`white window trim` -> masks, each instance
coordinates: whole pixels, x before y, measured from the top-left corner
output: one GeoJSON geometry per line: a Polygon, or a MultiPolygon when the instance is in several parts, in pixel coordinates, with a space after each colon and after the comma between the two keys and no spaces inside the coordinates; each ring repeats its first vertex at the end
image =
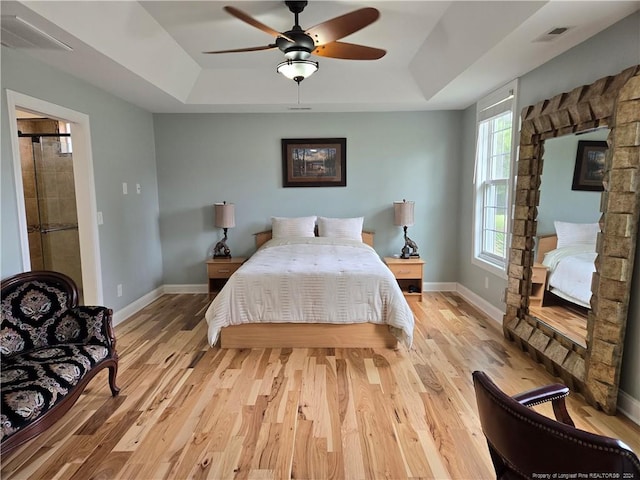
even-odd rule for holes
{"type": "Polygon", "coordinates": [[[512,229],[512,217],[516,168],[520,134],[519,130],[520,118],[518,100],[518,78],[496,90],[478,101],[476,105],[475,146],[475,160],[473,182],[473,215],[471,263],[501,278],[506,279],[509,260],[512,229]],[[478,224],[482,218],[482,202],[477,202],[478,188],[476,180],[478,164],[477,155],[478,131],[478,125],[482,118],[482,113],[494,107],[513,94],[512,103],[512,153],[510,163],[510,174],[508,182],[507,201],[507,209],[508,213],[505,244],[507,249],[504,267],[489,261],[478,254],[481,244],[481,234],[478,235],[478,224]]]}

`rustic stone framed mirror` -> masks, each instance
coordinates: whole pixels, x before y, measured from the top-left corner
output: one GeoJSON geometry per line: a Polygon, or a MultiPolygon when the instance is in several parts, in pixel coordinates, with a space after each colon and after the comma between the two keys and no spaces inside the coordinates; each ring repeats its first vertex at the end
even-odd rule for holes
{"type": "Polygon", "coordinates": [[[610,414],[616,411],[618,389],[640,212],[640,64],[613,76],[603,78],[590,85],[580,87],[523,109],[513,219],[513,231],[509,255],[508,279],[503,327],[505,335],[572,388],[582,393],[589,403],[610,414]],[[545,140],[559,136],[587,131],[602,127],[609,127],[608,148],[605,159],[604,188],[600,204],[600,232],[597,236],[595,270],[591,285],[591,308],[588,313],[586,346],[580,345],[530,314],[529,309],[537,228],[537,206],[539,202],[545,140]]]}

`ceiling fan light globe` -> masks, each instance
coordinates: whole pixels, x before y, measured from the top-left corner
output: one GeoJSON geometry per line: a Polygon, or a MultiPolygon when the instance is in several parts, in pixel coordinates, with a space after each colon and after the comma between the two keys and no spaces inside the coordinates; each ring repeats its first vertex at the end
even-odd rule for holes
{"type": "Polygon", "coordinates": [[[316,62],[309,60],[292,60],[290,59],[278,64],[277,69],[278,72],[286,77],[299,83],[304,79],[307,78],[318,70],[319,66],[318,62],[316,62]]]}

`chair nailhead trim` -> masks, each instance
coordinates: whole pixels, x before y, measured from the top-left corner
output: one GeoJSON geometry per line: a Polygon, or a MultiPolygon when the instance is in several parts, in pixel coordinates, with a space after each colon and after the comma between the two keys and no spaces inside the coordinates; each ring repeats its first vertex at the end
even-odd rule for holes
{"type": "MultiPolygon", "coordinates": [[[[492,396],[501,407],[512,415],[535,427],[543,430],[553,435],[585,447],[595,450],[617,453],[626,458],[640,471],[640,464],[628,451],[616,448],[604,447],[580,440],[578,440],[563,433],[555,431],[540,423],[523,416],[511,408],[502,401],[502,399],[494,395],[491,391],[487,390],[487,393],[492,396]]],[[[514,468],[518,473],[523,474],[520,472],[514,468]]],[[[543,401],[536,404],[544,403],[543,401]]]]}

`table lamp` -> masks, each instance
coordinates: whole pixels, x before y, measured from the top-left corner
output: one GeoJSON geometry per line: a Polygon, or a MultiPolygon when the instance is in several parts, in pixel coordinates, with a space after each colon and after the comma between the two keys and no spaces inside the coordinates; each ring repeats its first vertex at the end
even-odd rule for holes
{"type": "Polygon", "coordinates": [[[215,226],[219,228],[223,228],[224,234],[224,238],[215,245],[213,258],[231,258],[230,250],[226,243],[227,241],[227,229],[230,228],[235,227],[235,204],[223,202],[223,203],[214,203],[215,215],[215,226]]]}
{"type": "Polygon", "coordinates": [[[407,226],[414,226],[414,208],[415,202],[411,201],[407,201],[403,199],[403,201],[396,201],[393,203],[394,207],[394,224],[397,226],[402,226],[404,230],[404,236],[405,244],[402,249],[400,258],[407,259],[411,257],[419,258],[418,249],[417,244],[407,236],[407,226]]]}

